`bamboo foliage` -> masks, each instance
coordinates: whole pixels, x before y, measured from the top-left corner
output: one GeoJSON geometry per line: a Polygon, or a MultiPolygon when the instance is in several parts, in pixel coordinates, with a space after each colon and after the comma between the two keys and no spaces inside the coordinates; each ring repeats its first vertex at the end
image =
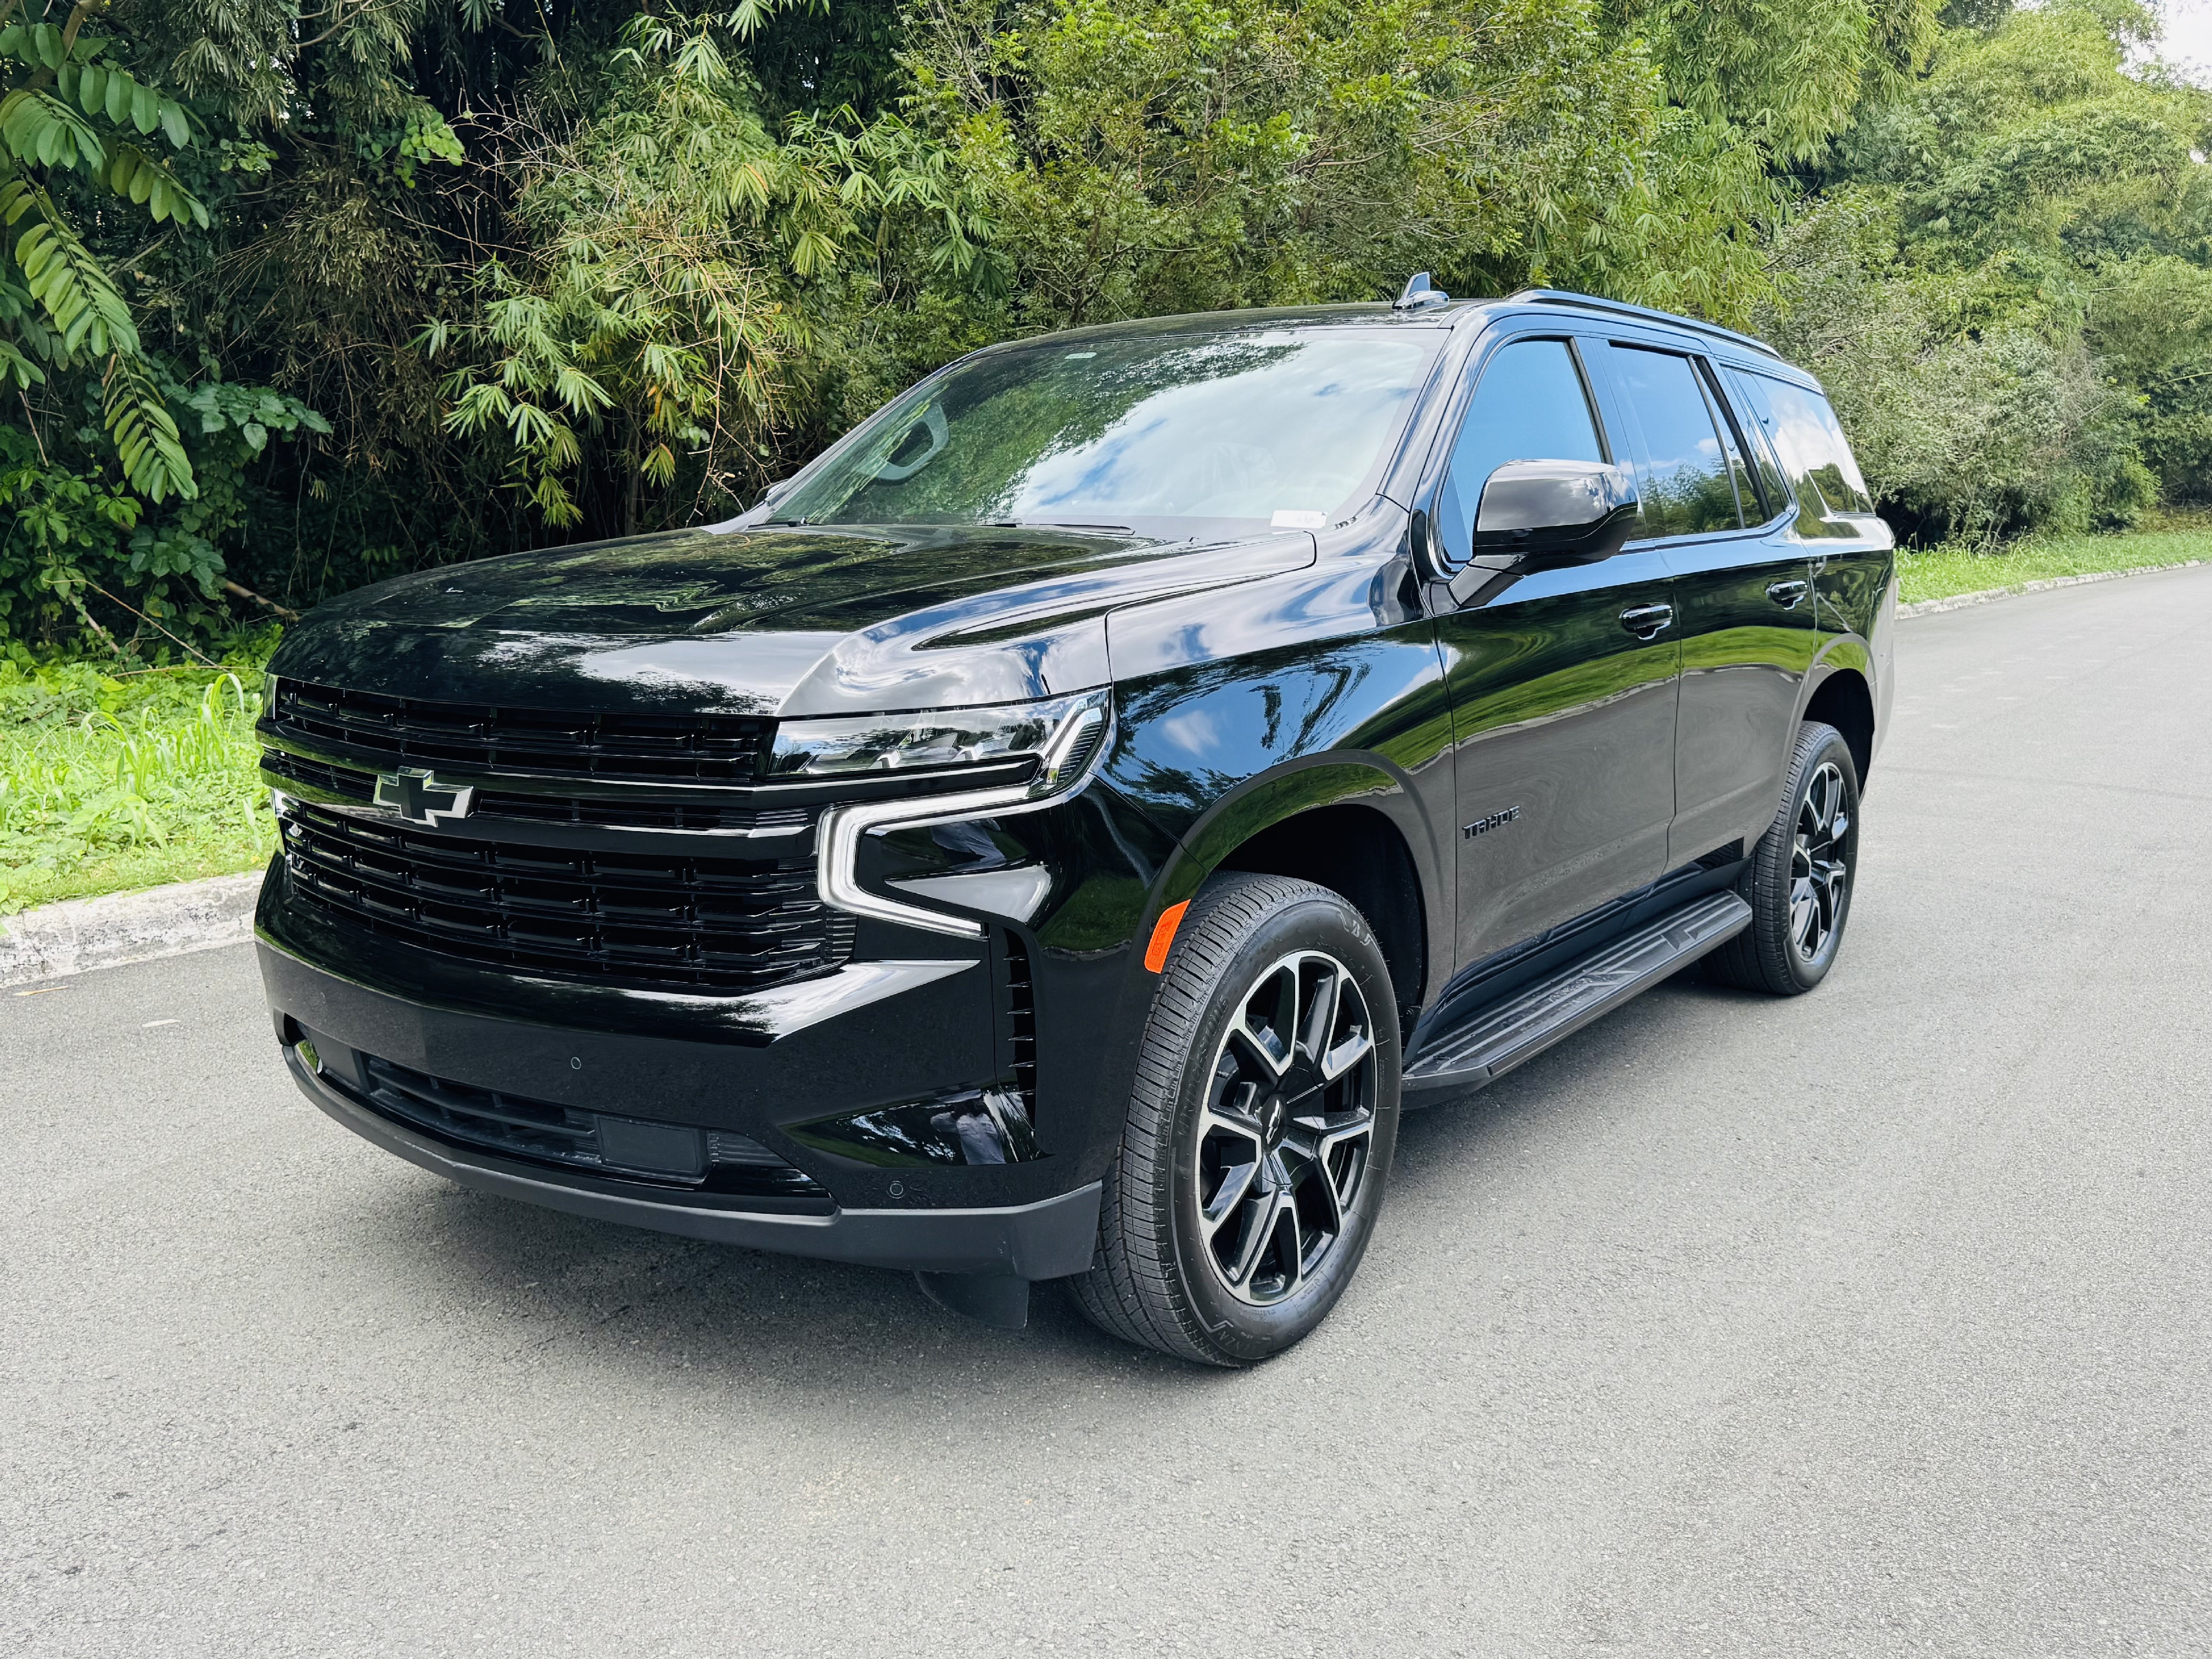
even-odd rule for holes
{"type": "Polygon", "coordinates": [[[75,173],[109,198],[143,210],[152,222],[209,226],[209,211],[162,159],[137,141],[158,137],[176,152],[192,143],[191,122],[183,106],[140,80],[110,55],[113,41],[82,32],[98,0],[80,0],[64,24],[9,22],[0,27],[0,71],[8,77],[0,101],[0,226],[13,234],[7,250],[15,268],[0,283],[0,376],[22,392],[87,358],[101,364],[103,425],[130,485],[150,501],[196,495],[198,488],[176,424],[146,362],[129,305],[48,187],[53,174],[75,173]]]}
{"type": "Polygon", "coordinates": [[[2206,98],[2141,58],[2155,22],[2131,0],[0,0],[0,637],[132,644],[306,605],[356,584],[495,551],[686,524],[741,507],[902,386],[965,350],[1037,330],[1168,312],[1386,298],[1420,269],[1458,295],[1568,286],[1833,344],[1831,378],[1900,506],[1927,527],[2120,522],[2147,499],[2212,500],[2212,179],[2206,98]],[[1956,498],[1968,452],[2013,482],[1987,500],[1956,498]]]}
{"type": "Polygon", "coordinates": [[[937,155],[924,161],[900,140],[902,126],[863,127],[851,113],[795,121],[789,142],[778,143],[762,123],[730,52],[760,15],[741,11],[684,21],[643,14],[625,27],[614,96],[595,120],[562,140],[525,150],[514,165],[517,220],[532,233],[533,257],[523,266],[493,258],[472,274],[480,310],[465,324],[434,323],[420,341],[434,359],[452,363],[445,382],[454,434],[504,439],[512,486],[547,524],[561,529],[581,519],[572,482],[595,448],[609,460],[626,531],[740,503],[763,482],[793,378],[792,361],[815,343],[801,293],[879,249],[894,215],[915,215],[933,225],[945,270],[968,270],[985,226],[937,155]]]}

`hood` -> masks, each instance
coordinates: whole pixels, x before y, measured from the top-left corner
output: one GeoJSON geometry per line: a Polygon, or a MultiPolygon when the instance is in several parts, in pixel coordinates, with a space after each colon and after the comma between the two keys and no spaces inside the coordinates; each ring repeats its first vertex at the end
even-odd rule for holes
{"type": "Polygon", "coordinates": [[[289,631],[270,669],[275,674],[386,695],[504,706],[793,716],[963,706],[1063,694],[1109,682],[1104,616],[1121,605],[1297,568],[1313,562],[1316,544],[1304,532],[1204,546],[1105,532],[978,527],[735,528],[724,526],[499,557],[437,569],[355,592],[319,607],[289,631]]]}

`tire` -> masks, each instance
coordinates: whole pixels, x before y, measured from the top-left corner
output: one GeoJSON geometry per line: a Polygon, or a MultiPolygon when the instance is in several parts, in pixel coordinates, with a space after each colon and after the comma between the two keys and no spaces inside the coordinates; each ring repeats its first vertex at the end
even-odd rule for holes
{"type": "Polygon", "coordinates": [[[1739,890],[1753,906],[1753,922],[1708,958],[1710,976],[1721,983],[1781,995],[1797,995],[1812,989],[1827,975],[1839,949],[1856,882],[1859,828],[1859,781],[1849,745],[1835,727],[1808,720],[1800,726],[1778,812],[1756,848],[1739,890]]]}
{"type": "Polygon", "coordinates": [[[1139,1051],[1126,1129],[1104,1181],[1099,1249],[1091,1270],[1070,1282],[1082,1311],[1109,1334],[1193,1362],[1230,1367],[1249,1365],[1287,1349],[1319,1324],[1342,1295],[1371,1236],[1389,1179],[1398,1124],[1400,1042],[1395,997],[1383,957],[1364,918],[1340,895],[1316,884],[1278,877],[1231,874],[1209,881],[1186,914],[1161,978],[1139,1051]],[[1285,1054],[1277,1030],[1297,1034],[1285,1054]]]}

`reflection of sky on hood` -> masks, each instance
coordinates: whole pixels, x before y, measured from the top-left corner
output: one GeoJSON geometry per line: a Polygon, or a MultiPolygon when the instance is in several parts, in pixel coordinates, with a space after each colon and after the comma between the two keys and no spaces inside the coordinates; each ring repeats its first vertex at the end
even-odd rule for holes
{"type": "Polygon", "coordinates": [[[1328,511],[1343,503],[1366,475],[1405,411],[1426,350],[1413,342],[1283,337],[1218,348],[1243,354],[1261,344],[1278,349],[1271,361],[1221,379],[1166,387],[1146,398],[1097,439],[1042,456],[1010,492],[1009,517],[1062,520],[1082,514],[1268,519],[1278,511],[1328,511]]]}
{"type": "Polygon", "coordinates": [[[568,641],[566,669],[585,679],[663,688],[701,700],[701,707],[769,714],[844,636],[835,632],[769,633],[746,635],[736,643],[722,640],[654,640],[641,643],[568,641]]]}

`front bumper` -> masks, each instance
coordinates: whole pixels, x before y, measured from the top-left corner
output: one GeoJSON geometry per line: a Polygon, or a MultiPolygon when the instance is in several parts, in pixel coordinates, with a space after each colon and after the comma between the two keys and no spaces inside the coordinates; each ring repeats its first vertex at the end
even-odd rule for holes
{"type": "Polygon", "coordinates": [[[404,955],[324,928],[284,902],[281,866],[263,895],[257,945],[276,1036],[295,1081],[322,1110],[378,1146],[465,1185],[583,1215],[780,1252],[932,1273],[1054,1278],[1086,1271],[1095,1253],[1100,1188],[1066,1152],[990,1167],[876,1167],[794,1140],[786,1127],[812,1113],[898,1102],[976,1078],[993,1064],[990,971],[985,959],[855,965],[840,977],[791,988],[834,1000],[718,1026],[657,997],[604,1006],[417,953],[404,955]],[[371,1104],[362,1067],[370,1058],[423,1075],[576,1111],[604,1113],[749,1137],[819,1184],[812,1202],[799,1203],[562,1166],[447,1136],[371,1104]],[[327,1060],[312,1070],[294,1046],[305,1037],[327,1060]],[[902,968],[914,977],[878,983],[878,972],[902,968]]]}
{"type": "Polygon", "coordinates": [[[641,1197],[611,1190],[612,1184],[563,1180],[547,1171],[442,1144],[373,1111],[307,1067],[295,1052],[286,1050],[287,1066],[305,1094],[332,1118],[386,1151],[473,1189],[599,1219],[774,1252],[894,1268],[951,1273],[995,1273],[1035,1280],[1084,1272],[1092,1264],[1102,1192],[1097,1182],[1068,1193],[1015,1207],[911,1211],[844,1209],[823,1216],[755,1212],[641,1197]]]}

